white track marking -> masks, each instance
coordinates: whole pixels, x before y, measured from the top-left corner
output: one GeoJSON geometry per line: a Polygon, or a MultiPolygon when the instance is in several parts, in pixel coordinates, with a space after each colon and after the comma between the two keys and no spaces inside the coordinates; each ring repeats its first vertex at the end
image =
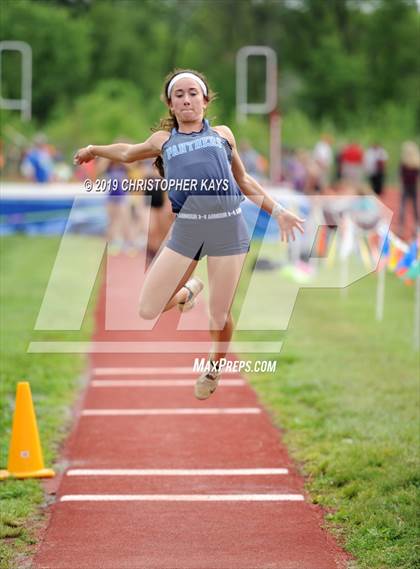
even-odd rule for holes
{"type": "Polygon", "coordinates": [[[213,415],[220,414],[257,414],[261,413],[261,408],[242,408],[238,407],[239,408],[176,408],[172,409],[168,408],[158,409],[87,409],[82,411],[82,416],[125,416],[148,415],[204,415],[209,414],[213,415]]]}
{"type": "MultiPolygon", "coordinates": [[[[200,372],[194,370],[192,366],[187,367],[103,367],[105,368],[99,367],[92,370],[93,375],[98,376],[127,375],[152,374],[161,374],[182,375],[189,374],[196,375],[200,372]]],[[[238,371],[223,370],[223,373],[235,373],[239,375],[238,371]]]]}
{"type": "MultiPolygon", "coordinates": [[[[27,351],[30,353],[85,353],[90,354],[95,353],[102,354],[115,353],[126,354],[130,353],[155,354],[177,354],[181,353],[202,355],[211,349],[211,341],[162,341],[156,340],[154,341],[34,341],[30,342],[27,351]]],[[[220,349],[232,353],[264,353],[269,354],[280,353],[282,346],[282,342],[256,342],[234,342],[234,349],[231,342],[219,342],[220,349]]]]}
{"type": "Polygon", "coordinates": [[[271,475],[287,475],[289,472],[287,468],[246,468],[244,469],[72,469],[67,471],[67,476],[228,476],[232,475],[236,476],[271,475]]]}
{"type": "MultiPolygon", "coordinates": [[[[148,380],[94,380],[90,383],[92,387],[168,387],[168,386],[172,387],[195,386],[195,380],[181,379],[168,380],[164,379],[160,380],[154,380],[150,379],[148,380]]],[[[246,385],[246,381],[239,379],[227,379],[225,380],[221,379],[218,386],[237,387],[246,385]]]]}
{"type": "Polygon", "coordinates": [[[182,501],[193,502],[206,501],[206,502],[231,501],[304,501],[304,496],[299,494],[215,494],[165,495],[151,494],[153,495],[139,494],[141,495],[131,494],[126,495],[120,494],[115,495],[99,494],[83,494],[81,495],[63,495],[60,499],[61,502],[77,502],[94,501],[98,502],[121,501],[182,501]]]}

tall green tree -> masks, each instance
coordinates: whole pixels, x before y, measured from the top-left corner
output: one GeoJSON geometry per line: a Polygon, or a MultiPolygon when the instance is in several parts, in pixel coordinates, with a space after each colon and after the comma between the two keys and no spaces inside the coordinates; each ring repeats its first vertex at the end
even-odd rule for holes
{"type": "MultiPolygon", "coordinates": [[[[91,91],[101,81],[118,78],[137,86],[146,114],[154,118],[164,110],[158,97],[165,75],[175,67],[191,67],[205,72],[215,90],[223,95],[215,104],[218,120],[230,120],[235,111],[235,60],[238,49],[245,45],[268,45],[277,52],[279,63],[279,88],[282,104],[288,110],[298,107],[314,119],[328,118],[340,125],[379,111],[385,105],[403,105],[416,110],[420,124],[419,80],[420,16],[414,0],[63,0],[2,0],[2,38],[26,40],[33,48],[34,60],[33,100],[35,117],[43,121],[50,116],[53,108],[91,91]]],[[[254,102],[264,97],[265,73],[262,61],[250,61],[249,98],[254,102]]],[[[18,66],[8,55],[4,60],[2,96],[17,94],[20,80],[18,66]]]]}
{"type": "MultiPolygon", "coordinates": [[[[3,0],[1,11],[1,40],[18,40],[26,42],[31,46],[33,59],[33,114],[41,120],[46,119],[59,98],[71,100],[87,90],[91,77],[92,40],[89,34],[90,26],[88,19],[73,18],[67,9],[46,4],[24,0],[3,0]]],[[[8,54],[4,54],[4,66],[2,72],[2,97],[15,97],[19,95],[21,78],[20,63],[8,54]]]]}
{"type": "Polygon", "coordinates": [[[414,0],[382,0],[377,10],[373,11],[367,21],[367,27],[362,47],[368,57],[367,87],[370,105],[374,106],[381,102],[388,102],[393,101],[416,106],[420,117],[420,15],[414,0]]]}

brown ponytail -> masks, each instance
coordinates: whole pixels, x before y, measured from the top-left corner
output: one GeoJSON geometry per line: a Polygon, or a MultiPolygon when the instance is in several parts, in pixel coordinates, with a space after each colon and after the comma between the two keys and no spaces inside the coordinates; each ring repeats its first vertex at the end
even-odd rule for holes
{"type": "MultiPolygon", "coordinates": [[[[195,74],[204,82],[207,88],[208,95],[203,97],[210,103],[216,98],[216,94],[209,89],[207,78],[201,73],[194,70],[176,68],[166,76],[161,96],[161,100],[168,105],[170,100],[167,96],[167,89],[169,84],[173,77],[179,74],[179,73],[188,72],[195,74]]],[[[178,129],[178,123],[174,114],[169,109],[169,116],[160,119],[159,124],[151,129],[154,132],[161,130],[170,132],[174,128],[178,129]]],[[[155,160],[153,164],[156,168],[161,176],[164,177],[163,161],[162,156],[159,155],[155,160]]]]}

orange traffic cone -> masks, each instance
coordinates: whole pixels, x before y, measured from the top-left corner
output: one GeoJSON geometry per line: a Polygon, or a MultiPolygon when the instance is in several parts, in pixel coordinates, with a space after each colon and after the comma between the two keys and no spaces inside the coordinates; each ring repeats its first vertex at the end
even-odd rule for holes
{"type": "Polygon", "coordinates": [[[17,478],[31,478],[52,477],[56,474],[53,470],[44,468],[44,464],[34,409],[32,401],[30,386],[28,382],[19,382],[17,386],[15,410],[13,420],[12,434],[8,460],[8,470],[0,470],[0,481],[10,476],[17,478]]]}

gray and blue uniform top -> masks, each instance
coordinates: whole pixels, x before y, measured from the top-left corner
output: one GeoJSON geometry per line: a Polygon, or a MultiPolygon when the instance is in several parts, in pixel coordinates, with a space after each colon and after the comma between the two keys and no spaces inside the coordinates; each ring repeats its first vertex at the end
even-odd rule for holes
{"type": "Polygon", "coordinates": [[[169,190],[168,195],[174,212],[193,213],[197,214],[229,212],[235,210],[245,198],[235,180],[231,169],[232,149],[228,141],[211,127],[208,120],[204,118],[202,128],[199,132],[181,133],[175,128],[172,129],[170,137],[164,144],[162,148],[162,155],[165,175],[165,179],[177,181],[169,190]]]}

